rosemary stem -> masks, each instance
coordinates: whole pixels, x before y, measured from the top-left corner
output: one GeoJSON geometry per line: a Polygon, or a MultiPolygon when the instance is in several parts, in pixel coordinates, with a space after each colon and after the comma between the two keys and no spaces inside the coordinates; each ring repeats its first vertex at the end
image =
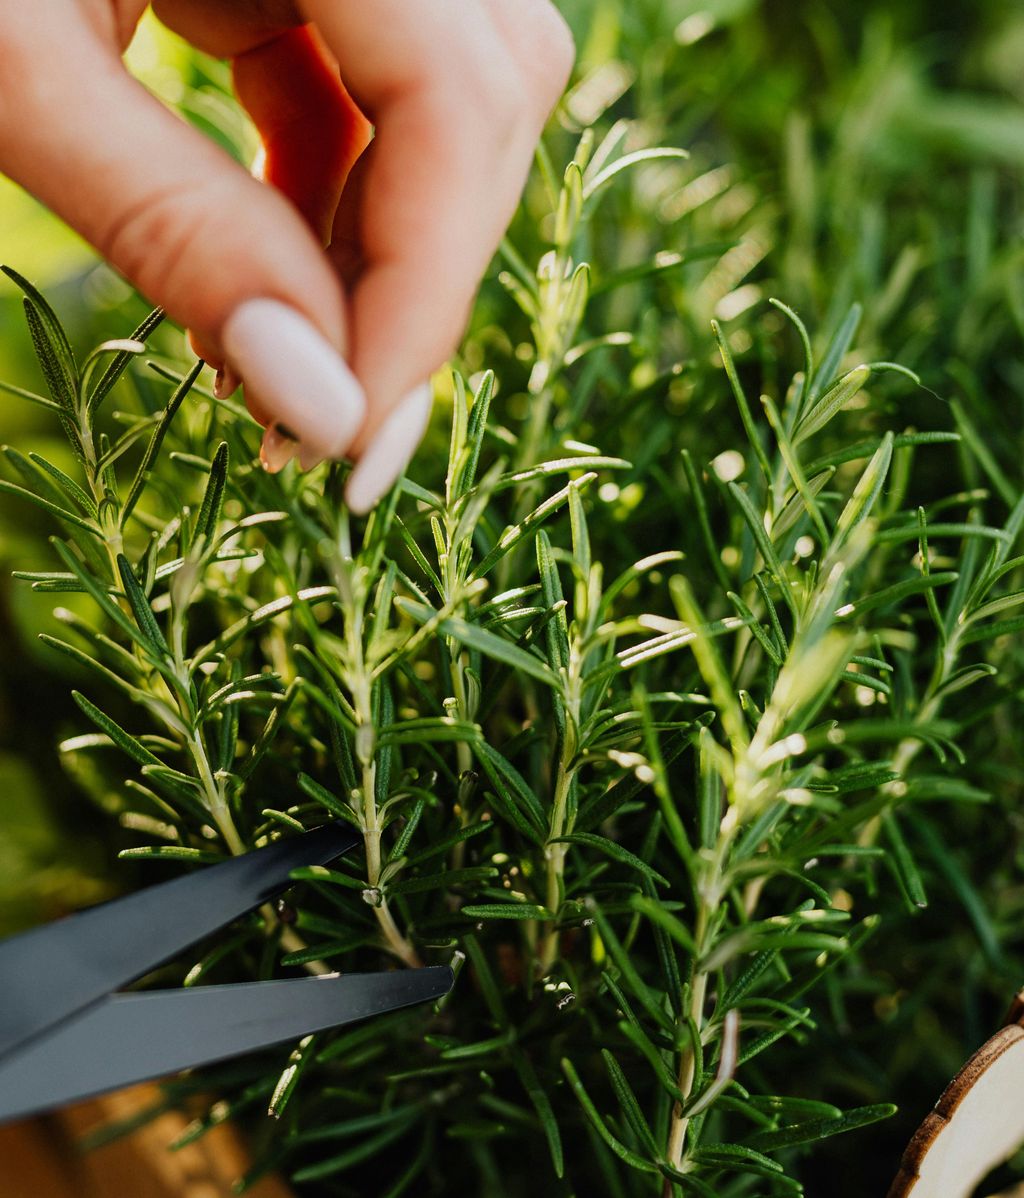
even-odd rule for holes
{"type": "Polygon", "coordinates": [[[373,718],[369,677],[364,671],[354,689],[355,705],[360,724],[355,738],[362,760],[362,803],[361,820],[364,839],[368,882],[370,890],[375,892],[373,906],[376,918],[388,950],[410,967],[419,967],[422,963],[414,948],[398,927],[380,885],[382,868],[381,829],[376,798],[377,771],[374,746],[362,751],[363,738],[359,733],[364,729],[373,730],[373,718]]]}
{"type": "MultiPolygon", "coordinates": [[[[542,938],[538,964],[542,976],[550,972],[558,956],[559,936],[557,925],[558,910],[561,904],[562,885],[567,849],[566,843],[549,843],[545,849],[547,869],[546,882],[546,905],[551,917],[542,938]]],[[[571,771],[563,755],[559,764],[554,793],[552,815],[550,827],[550,840],[557,840],[565,834],[569,791],[572,779],[571,771]]]]}
{"type": "MultiPolygon", "coordinates": [[[[709,947],[709,940],[716,924],[724,889],[723,880],[724,868],[736,826],[735,820],[726,819],[723,824],[707,874],[696,887],[697,908],[694,932],[695,946],[690,969],[688,1016],[697,1037],[703,1032],[707,995],[708,974],[702,965],[709,947]]],[[[683,1103],[677,1101],[672,1109],[666,1153],[667,1162],[678,1170],[682,1163],[689,1121],[683,1103]]],[[[696,1055],[694,1043],[688,1036],[685,1048],[681,1052],[677,1078],[678,1088],[685,1101],[691,1097],[696,1077],[696,1055]]],[[[663,1196],[670,1198],[672,1182],[666,1179],[663,1196]]]]}
{"type": "Polygon", "coordinates": [[[240,855],[246,852],[246,847],[238,831],[222,788],[216,781],[201,737],[198,730],[193,729],[189,743],[190,752],[205,793],[206,805],[232,855],[240,855]]]}
{"type": "MultiPolygon", "coordinates": [[[[457,652],[452,652],[451,667],[454,696],[459,717],[469,723],[474,719],[475,713],[470,711],[465,680],[466,655],[461,649],[457,652]]],[[[473,759],[469,744],[463,740],[456,743],[456,757],[458,774],[460,781],[460,800],[456,803],[456,813],[461,828],[468,824],[469,814],[461,797],[462,792],[461,781],[472,771],[473,759]]],[[[458,869],[463,866],[465,858],[466,842],[461,840],[452,850],[452,869],[458,869]]]]}

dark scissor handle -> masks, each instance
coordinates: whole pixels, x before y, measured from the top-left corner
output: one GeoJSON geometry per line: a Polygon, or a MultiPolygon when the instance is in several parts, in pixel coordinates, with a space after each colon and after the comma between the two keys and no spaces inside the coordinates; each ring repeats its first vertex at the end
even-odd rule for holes
{"type": "Polygon", "coordinates": [[[231,920],[260,905],[288,886],[290,871],[303,865],[324,864],[350,850],[360,839],[347,825],[330,824],[197,872],[146,889],[126,897],[94,907],[0,943],[0,1063],[8,1053],[161,964],[231,920]]]}

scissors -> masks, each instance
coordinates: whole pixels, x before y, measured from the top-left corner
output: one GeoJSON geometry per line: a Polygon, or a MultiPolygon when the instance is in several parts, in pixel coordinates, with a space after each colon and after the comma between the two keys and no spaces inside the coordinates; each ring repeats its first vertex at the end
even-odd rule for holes
{"type": "Polygon", "coordinates": [[[448,966],[203,986],[192,989],[116,992],[230,921],[263,904],[289,886],[291,870],[301,866],[322,865],[352,849],[360,840],[348,827],[334,823],[284,839],[196,874],[177,878],[78,913],[0,943],[0,1122],[35,1114],[52,1107],[441,997],[450,991],[455,977],[448,966]]]}

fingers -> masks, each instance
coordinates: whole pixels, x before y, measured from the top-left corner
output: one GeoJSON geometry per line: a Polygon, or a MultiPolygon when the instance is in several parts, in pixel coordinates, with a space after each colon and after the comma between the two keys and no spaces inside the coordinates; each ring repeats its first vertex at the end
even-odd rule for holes
{"type": "Polygon", "coordinates": [[[273,185],[295,204],[323,245],[327,245],[344,183],[353,164],[369,143],[372,128],[342,86],[337,65],[312,27],[296,28],[233,58],[233,75],[236,94],[257,127],[265,150],[260,178],[273,185]]]}
{"type": "MultiPolygon", "coordinates": [[[[164,21],[203,51],[231,59],[236,93],[254,123],[263,145],[257,177],[272,185],[295,205],[322,244],[326,243],[342,186],[349,170],[369,139],[370,127],[342,86],[336,63],[311,27],[300,28],[301,18],[291,0],[160,0],[153,6],[164,21]]],[[[246,403],[254,417],[267,428],[260,455],[268,469],[279,469],[293,456],[312,461],[329,455],[323,437],[310,438],[321,407],[312,405],[317,387],[300,392],[312,408],[307,418],[296,414],[287,400],[300,397],[296,384],[282,391],[279,379],[264,379],[258,390],[254,361],[246,361],[246,403]],[[305,451],[297,439],[281,433],[280,427],[304,431],[305,451]],[[309,458],[309,444],[319,450],[309,458]]],[[[189,336],[197,353],[219,365],[214,391],[221,398],[231,395],[242,381],[236,368],[214,356],[193,329],[189,336]]],[[[264,341],[245,332],[246,322],[241,321],[242,332],[233,338],[235,352],[249,345],[263,346],[264,341]]],[[[251,322],[257,328],[267,325],[267,308],[255,307],[251,322]]],[[[361,411],[363,402],[361,391],[347,372],[342,371],[361,411]]],[[[270,330],[273,335],[295,327],[287,315],[283,324],[270,330]]]]}
{"type": "Polygon", "coordinates": [[[305,469],[326,458],[341,458],[347,453],[365,418],[366,406],[362,389],[338,352],[293,306],[274,299],[259,298],[246,301],[230,315],[222,334],[228,361],[240,372],[270,427],[260,456],[267,469],[277,470],[296,452],[305,469]]]}
{"type": "Polygon", "coordinates": [[[5,19],[0,49],[6,84],[0,97],[0,165],[79,230],[144,293],[193,330],[206,355],[245,377],[251,407],[276,428],[263,452],[275,464],[298,444],[303,462],[353,453],[359,460],[347,486],[350,505],[364,511],[392,484],[411,454],[430,413],[426,381],[457,344],[481,275],[515,207],[539,133],[571,70],[571,41],[549,0],[369,0],[340,4],[333,0],[159,0],[160,15],[210,51],[236,56],[236,85],[265,139],[267,177],[280,191],[262,186],[161,106],[123,72],[115,52],[125,33],[89,25],[75,0],[38,0],[28,13],[17,5],[5,19]],[[340,281],[319,248],[344,177],[366,140],[368,129],[339,81],[332,54],[358,105],[375,121],[376,139],[355,172],[333,219],[334,257],[354,282],[348,326],[340,281]],[[287,32],[300,19],[314,20],[331,53],[308,30],[287,32]]]}
{"type": "MultiPolygon", "coordinates": [[[[327,245],[340,196],[349,171],[370,140],[371,126],[344,89],[337,66],[313,28],[308,26],[281,33],[233,57],[233,79],[237,96],[257,127],[263,150],[258,176],[293,202],[322,245],[327,245]]],[[[237,362],[246,364],[246,401],[254,416],[267,427],[260,455],[266,468],[277,471],[296,453],[303,464],[311,465],[325,457],[339,456],[326,447],[339,442],[346,450],[357,429],[313,431],[323,410],[316,385],[299,388],[293,375],[274,401],[265,383],[262,394],[255,389],[252,356],[239,357],[247,338],[235,336],[231,350],[237,362]],[[312,409],[307,417],[297,416],[287,399],[301,400],[312,409]],[[295,437],[282,433],[282,427],[302,434],[295,437]]],[[[323,376],[320,389],[338,386],[339,370],[346,388],[357,400],[352,411],[363,410],[362,390],[341,362],[323,376]]],[[[238,386],[239,376],[229,367],[218,373],[217,394],[229,394],[238,386]]],[[[262,319],[271,333],[295,327],[288,313],[276,327],[264,305],[262,319]]],[[[261,336],[246,335],[259,353],[266,340],[261,336]]],[[[307,369],[311,359],[306,356],[299,369],[307,369]]]]}
{"type": "Polygon", "coordinates": [[[375,124],[376,136],[352,194],[343,195],[333,234],[350,269],[353,242],[359,247],[359,275],[350,299],[350,362],[368,397],[368,417],[352,449],[360,459],[348,483],[347,500],[358,511],[367,509],[403,470],[427,419],[424,383],[456,346],[481,277],[516,206],[539,133],[571,70],[571,43],[565,28],[546,0],[487,0],[469,5],[460,0],[362,0],[356,4],[305,0],[302,11],[315,21],[339,63],[343,79],[375,124]]]}
{"type": "MultiPolygon", "coordinates": [[[[294,0],[152,0],[151,7],[160,20],[197,48],[214,57],[230,58],[271,39],[289,28],[302,25],[303,19],[294,0]]],[[[143,7],[145,0],[128,0],[143,7]]],[[[115,8],[126,0],[114,0],[115,8]]]]}
{"type": "Polygon", "coordinates": [[[343,456],[365,410],[361,392],[339,360],[346,350],[343,297],[339,283],[312,231],[287,198],[253,180],[220,150],[165,109],[123,71],[115,46],[104,40],[71,0],[39,0],[28,9],[14,5],[5,16],[0,52],[5,80],[0,106],[0,166],[79,231],[151,300],[165,307],[173,319],[196,330],[203,342],[222,354],[232,336],[251,351],[254,334],[261,340],[246,378],[268,411],[286,415],[292,432],[330,456],[343,456]],[[300,342],[309,360],[332,368],[311,381],[323,409],[317,414],[283,399],[292,393],[279,376],[300,342]],[[255,297],[287,306],[295,320],[266,336],[266,309],[245,304],[255,297]]]}

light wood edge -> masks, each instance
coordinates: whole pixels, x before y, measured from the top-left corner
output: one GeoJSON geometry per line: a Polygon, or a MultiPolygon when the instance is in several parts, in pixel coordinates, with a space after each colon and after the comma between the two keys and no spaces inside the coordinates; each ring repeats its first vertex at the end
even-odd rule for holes
{"type": "MultiPolygon", "coordinates": [[[[146,1085],[95,1099],[49,1116],[0,1128],[0,1194],[8,1198],[232,1198],[232,1182],[247,1170],[251,1160],[242,1138],[229,1123],[216,1127],[201,1139],[172,1154],[167,1147],[189,1126],[186,1114],[168,1110],[132,1134],[84,1154],[78,1146],[85,1135],[96,1128],[131,1116],[160,1100],[158,1088],[146,1085]]],[[[249,1192],[253,1198],[295,1198],[292,1192],[279,1177],[269,1176],[258,1181],[249,1192]]]]}
{"type": "Polygon", "coordinates": [[[887,1198],[909,1198],[920,1177],[920,1167],[927,1152],[939,1134],[947,1125],[970,1090],[983,1073],[1011,1047],[1024,1038],[1024,1027],[1019,1020],[1024,1019],[1024,990],[1016,995],[1008,1016],[1013,1019],[976,1051],[945,1089],[935,1106],[916,1131],[902,1157],[899,1170],[887,1194],[887,1198]]]}

